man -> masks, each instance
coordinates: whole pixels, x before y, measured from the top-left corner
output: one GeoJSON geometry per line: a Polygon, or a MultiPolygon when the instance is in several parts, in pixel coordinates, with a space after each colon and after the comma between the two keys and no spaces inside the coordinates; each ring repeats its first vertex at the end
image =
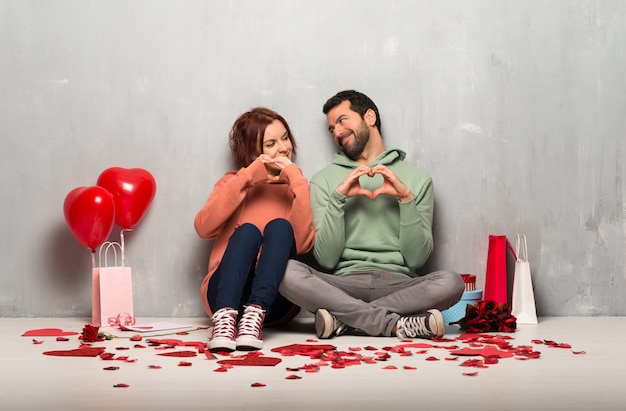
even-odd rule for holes
{"type": "Polygon", "coordinates": [[[279,290],[290,301],[315,314],[315,327],[318,338],[329,338],[356,329],[372,336],[396,336],[400,338],[438,338],[443,336],[445,327],[440,310],[447,309],[459,300],[464,290],[464,283],[459,274],[448,271],[440,271],[417,277],[414,271],[425,263],[433,248],[432,226],[433,202],[432,180],[426,172],[403,161],[406,153],[397,149],[386,149],[381,134],[381,122],[377,107],[368,96],[353,90],[341,91],[328,100],[322,109],[327,118],[328,128],[340,150],[332,163],[311,178],[311,200],[316,231],[313,254],[319,264],[330,273],[322,272],[300,261],[290,260],[279,290]]]}

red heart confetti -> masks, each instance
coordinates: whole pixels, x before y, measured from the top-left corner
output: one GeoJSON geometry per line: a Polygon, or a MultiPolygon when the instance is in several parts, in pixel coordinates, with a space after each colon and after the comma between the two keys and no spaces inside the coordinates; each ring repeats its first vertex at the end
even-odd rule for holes
{"type": "Polygon", "coordinates": [[[64,331],[58,328],[44,328],[40,329],[36,329],[27,331],[22,334],[22,336],[55,336],[53,337],[60,336],[69,336],[78,335],[78,332],[74,332],[64,331]]]}
{"type": "Polygon", "coordinates": [[[129,384],[122,383],[118,383],[118,384],[113,385],[113,387],[118,388],[128,388],[129,386],[129,384]]]}
{"type": "Polygon", "coordinates": [[[488,368],[484,363],[484,361],[479,359],[469,359],[460,364],[460,366],[469,367],[484,368],[488,368]]]}
{"type": "Polygon", "coordinates": [[[320,352],[326,350],[333,350],[337,347],[327,344],[290,344],[292,345],[283,346],[274,348],[270,351],[279,353],[284,356],[291,355],[310,355],[315,352],[320,352]]]}
{"type": "Polygon", "coordinates": [[[44,355],[57,356],[73,356],[94,357],[98,356],[105,351],[105,347],[81,347],[81,348],[69,350],[62,350],[48,351],[43,353],[44,355]]]}
{"type": "Polygon", "coordinates": [[[156,354],[160,356],[177,357],[193,357],[197,356],[197,353],[193,351],[177,351],[173,352],[163,353],[156,354]]]}
{"type": "Polygon", "coordinates": [[[425,349],[429,348],[433,348],[435,347],[431,344],[423,343],[412,343],[408,344],[401,344],[397,346],[405,349],[408,348],[425,348],[425,349]]]}
{"type": "MultiPolygon", "coordinates": [[[[408,357],[418,354],[427,354],[429,349],[447,350],[452,357],[443,357],[447,361],[457,361],[460,356],[481,357],[467,359],[458,365],[463,367],[484,368],[498,364],[500,360],[513,357],[518,360],[538,359],[542,355],[530,345],[512,345],[513,336],[484,333],[465,333],[454,339],[434,339],[430,342],[458,342],[465,346],[433,344],[403,340],[401,344],[393,346],[385,346],[380,349],[373,346],[351,347],[346,351],[338,351],[335,346],[328,344],[293,344],[274,348],[270,350],[284,356],[308,356],[312,361],[299,367],[286,368],[287,371],[313,373],[319,372],[324,366],[328,369],[339,369],[362,364],[378,364],[394,357],[408,357]],[[370,351],[369,355],[360,354],[361,350],[370,351]]],[[[281,362],[281,358],[265,357],[261,351],[251,352],[245,355],[236,355],[230,352],[214,353],[208,350],[206,342],[190,341],[183,341],[179,339],[155,339],[151,338],[144,341],[156,350],[172,350],[178,347],[193,347],[198,351],[172,351],[156,355],[175,357],[193,357],[203,353],[208,360],[216,359],[215,354],[227,358],[217,361],[220,367],[213,372],[225,372],[237,365],[252,366],[274,366],[281,362]]],[[[43,352],[45,355],[66,356],[99,356],[103,360],[114,360],[132,363],[138,361],[127,356],[116,356],[112,353],[107,353],[103,347],[93,347],[85,341],[75,350],[60,350],[43,352]]],[[[74,335],[79,333],[69,332],[54,328],[27,331],[24,335],[37,335],[54,336],[58,334],[56,341],[70,341],[63,335],[74,335]]],[[[585,354],[585,351],[574,351],[570,344],[548,340],[532,339],[532,344],[541,345],[552,348],[570,349],[573,354],[585,354]]],[[[137,334],[129,338],[132,341],[143,341],[142,335],[137,334]]],[[[417,370],[413,365],[401,365],[403,370],[417,370]]],[[[428,361],[439,361],[439,357],[431,355],[424,359],[428,361]]],[[[290,374],[284,379],[302,379],[300,375],[290,374]]],[[[387,365],[382,370],[397,370],[399,366],[387,365]]],[[[177,366],[191,366],[192,362],[180,361],[177,366]]],[[[462,376],[477,376],[479,372],[465,372],[462,376]]],[[[102,370],[120,370],[118,366],[109,366],[102,370]]],[[[264,383],[256,382],[251,387],[265,387],[264,383]]],[[[149,365],[149,369],[161,369],[161,365],[149,365]]],[[[130,385],[121,383],[113,386],[125,388],[130,385]]],[[[33,339],[33,344],[41,344],[45,341],[33,339]]],[[[317,343],[316,339],[306,339],[307,343],[317,343]]],[[[129,350],[129,347],[116,347],[116,350],[129,350]]],[[[147,348],[142,345],[136,344],[131,348],[147,348]]],[[[186,331],[176,335],[188,335],[186,331]]]]}
{"type": "Polygon", "coordinates": [[[285,378],[285,379],[292,380],[298,379],[302,379],[302,377],[297,375],[292,375],[294,374],[290,375],[286,377],[285,378]]]}
{"type": "Polygon", "coordinates": [[[115,354],[111,353],[108,353],[104,352],[99,355],[101,359],[106,360],[111,360],[115,359],[115,354]]]}
{"type": "Polygon", "coordinates": [[[218,363],[222,365],[227,364],[241,366],[274,366],[283,361],[279,358],[270,357],[266,357],[252,356],[254,357],[237,358],[233,359],[229,359],[219,360],[218,363]]]}
{"type": "Polygon", "coordinates": [[[470,356],[496,357],[502,358],[506,358],[513,357],[514,353],[501,350],[493,346],[485,346],[487,347],[477,349],[467,348],[452,351],[449,353],[453,355],[470,356]]]}

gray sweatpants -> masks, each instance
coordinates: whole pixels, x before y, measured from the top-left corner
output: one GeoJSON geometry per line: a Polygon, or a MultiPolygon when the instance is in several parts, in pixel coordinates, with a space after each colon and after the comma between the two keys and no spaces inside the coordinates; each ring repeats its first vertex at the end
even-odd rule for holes
{"type": "Polygon", "coordinates": [[[371,336],[392,336],[392,329],[400,317],[421,313],[433,308],[444,310],[455,304],[461,297],[465,287],[462,278],[456,273],[449,271],[438,271],[419,277],[411,278],[401,274],[375,270],[351,273],[339,276],[323,273],[297,260],[290,260],[279,289],[280,293],[290,301],[310,312],[314,313],[320,308],[325,308],[338,319],[349,326],[362,331],[371,336]]]}

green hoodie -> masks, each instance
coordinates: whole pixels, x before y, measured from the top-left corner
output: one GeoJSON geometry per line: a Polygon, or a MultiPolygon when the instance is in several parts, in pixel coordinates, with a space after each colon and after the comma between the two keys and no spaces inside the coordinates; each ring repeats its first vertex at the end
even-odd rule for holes
{"type": "MultiPolygon", "coordinates": [[[[399,202],[396,196],[382,195],[373,200],[365,196],[347,197],[337,192],[336,188],[350,172],[360,165],[341,152],[337,153],[332,164],[319,171],[311,178],[311,201],[316,229],[314,255],[321,265],[339,275],[357,271],[380,270],[398,273],[413,277],[414,271],[425,263],[433,248],[432,225],[434,200],[432,180],[428,173],[404,161],[406,153],[398,149],[390,149],[378,156],[369,166],[373,167],[378,164],[387,165],[416,197],[408,202],[399,202]]],[[[360,182],[362,187],[373,191],[382,184],[382,177],[378,175],[373,178],[362,176],[360,182]]]]}

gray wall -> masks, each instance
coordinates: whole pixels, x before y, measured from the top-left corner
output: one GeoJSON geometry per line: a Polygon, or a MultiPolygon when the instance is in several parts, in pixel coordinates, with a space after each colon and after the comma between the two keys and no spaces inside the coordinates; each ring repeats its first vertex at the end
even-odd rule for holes
{"type": "MultiPolygon", "coordinates": [[[[206,270],[210,243],[197,239],[192,222],[216,181],[231,165],[226,139],[235,116],[256,105],[266,105],[284,114],[294,131],[301,151],[297,161],[308,178],[330,161],[334,151],[320,107],[329,96],[344,88],[356,88],[371,96],[380,108],[386,144],[406,150],[409,161],[431,171],[436,186],[436,251],[427,266],[477,274],[483,283],[489,234],[527,233],[539,315],[626,315],[625,282],[626,228],[624,194],[626,87],[626,1],[376,1],[372,0],[120,1],[0,1],[0,188],[2,192],[0,316],[90,316],[91,254],[71,235],[61,211],[65,196],[74,187],[95,185],[98,175],[107,167],[146,168],[157,178],[157,194],[146,217],[126,238],[126,261],[133,269],[136,316],[203,316],[198,288],[206,270]]],[[[120,238],[117,226],[110,240],[120,238]]]]}

